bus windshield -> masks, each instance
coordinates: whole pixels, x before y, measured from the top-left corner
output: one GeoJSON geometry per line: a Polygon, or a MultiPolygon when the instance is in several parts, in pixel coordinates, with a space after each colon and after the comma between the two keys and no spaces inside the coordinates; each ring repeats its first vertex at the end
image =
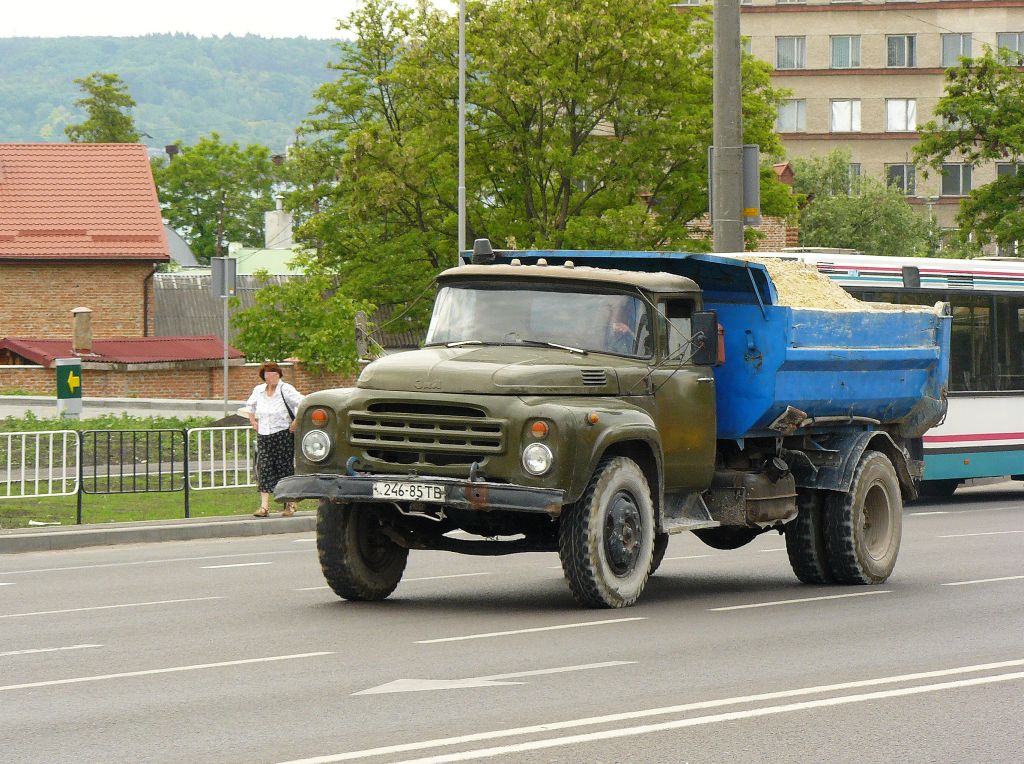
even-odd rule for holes
{"type": "Polygon", "coordinates": [[[505,345],[543,343],[590,352],[598,352],[641,358],[650,357],[653,349],[648,306],[635,294],[573,291],[564,287],[556,288],[461,285],[444,287],[439,290],[426,340],[426,345],[479,344],[505,345]]]}

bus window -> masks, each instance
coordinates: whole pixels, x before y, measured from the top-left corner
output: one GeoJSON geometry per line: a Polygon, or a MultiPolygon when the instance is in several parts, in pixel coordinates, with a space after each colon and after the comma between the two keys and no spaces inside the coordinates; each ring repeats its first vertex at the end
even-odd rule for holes
{"type": "Polygon", "coordinates": [[[996,307],[996,354],[998,390],[1024,390],[1024,297],[1009,295],[995,297],[996,307]]]}
{"type": "Polygon", "coordinates": [[[950,391],[993,391],[998,389],[993,366],[993,327],[991,317],[991,298],[986,296],[962,295],[954,293],[949,295],[952,311],[951,356],[949,386],[950,391]]]}

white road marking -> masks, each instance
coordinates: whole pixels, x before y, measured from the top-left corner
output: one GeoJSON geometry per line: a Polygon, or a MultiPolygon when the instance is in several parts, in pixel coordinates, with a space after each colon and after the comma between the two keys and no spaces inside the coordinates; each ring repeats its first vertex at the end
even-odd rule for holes
{"type": "Polygon", "coordinates": [[[840,599],[867,596],[887,593],[891,593],[891,590],[873,590],[871,591],[861,592],[805,598],[784,600],[714,608],[710,608],[709,611],[716,612],[768,607],[781,605],[798,604],[809,602],[840,599]]]}
{"type": "Polygon", "coordinates": [[[91,648],[96,648],[103,647],[103,645],[93,644],[80,644],[65,647],[43,648],[27,649],[4,652],[0,652],[0,657],[29,654],[43,653],[91,648]]]}
{"type": "Polygon", "coordinates": [[[474,573],[453,574],[402,579],[402,583],[420,581],[424,581],[457,578],[490,575],[490,572],[476,572],[474,573]]]}
{"type": "Polygon", "coordinates": [[[701,555],[675,556],[676,557],[665,557],[662,562],[669,561],[685,560],[694,559],[700,559],[710,557],[714,555],[703,554],[701,555]]]}
{"type": "Polygon", "coordinates": [[[919,512],[907,513],[906,517],[907,516],[919,516],[942,515],[949,513],[946,511],[927,511],[925,512],[919,512]]]}
{"type": "Polygon", "coordinates": [[[752,703],[860,688],[1024,666],[1024,658],[1008,661],[964,666],[947,669],[892,676],[827,685],[809,687],[656,708],[547,723],[530,726],[497,730],[361,750],[289,761],[281,764],[322,764],[450,746],[502,738],[531,735],[564,729],[605,724],[747,703],[752,703]]]}
{"type": "Polygon", "coordinates": [[[631,618],[610,619],[598,621],[558,625],[488,633],[482,633],[460,636],[417,641],[416,644],[429,644],[469,640],[540,632],[576,628],[614,624],[646,620],[646,617],[629,617],[631,618]]]}
{"type": "Polygon", "coordinates": [[[268,560],[262,562],[236,563],[219,565],[205,566],[201,566],[201,569],[219,569],[245,567],[269,565],[274,564],[268,560]]]}
{"type": "Polygon", "coordinates": [[[401,761],[397,764],[438,764],[499,756],[526,751],[560,747],[611,739],[642,735],[724,722],[728,722],[792,712],[886,699],[1024,679],[1024,671],[1007,674],[845,696],[689,718],[665,722],[502,746],[401,761]]]}
{"type": "Polygon", "coordinates": [[[285,554],[309,554],[306,550],[290,550],[283,550],[259,552],[226,554],[202,556],[160,559],[139,561],[130,561],[37,569],[2,571],[0,575],[7,576],[24,574],[68,571],[157,564],[173,562],[186,562],[219,559],[285,554]]]}
{"type": "Polygon", "coordinates": [[[354,693],[352,695],[362,695],[475,688],[525,684],[521,682],[507,680],[526,677],[587,670],[635,664],[635,661],[611,661],[605,662],[527,671],[451,680],[409,679],[396,680],[376,687],[354,693]]]}
{"type": "MultiPolygon", "coordinates": [[[[403,578],[400,583],[416,582],[445,579],[491,575],[491,572],[476,572],[474,573],[453,574],[447,575],[432,576],[413,578],[403,578]]],[[[296,589],[296,591],[314,591],[328,589],[329,587],[325,585],[309,587],[296,589]]]]}
{"type": "Polygon", "coordinates": [[[71,684],[121,678],[188,671],[278,661],[321,656],[334,654],[332,652],[314,652],[308,653],[229,661],[146,670],[47,681],[1,686],[0,691],[4,691],[71,684]]]}
{"type": "Polygon", "coordinates": [[[8,614],[1,614],[0,618],[14,618],[41,615],[71,613],[78,612],[136,607],[167,604],[171,604],[217,600],[223,599],[223,597],[217,596],[205,597],[134,603],[76,608],[46,611],[40,611],[24,613],[8,614]]]}
{"type": "Polygon", "coordinates": [[[784,548],[774,548],[758,550],[760,553],[777,552],[784,552],[788,550],[784,548]]]}
{"type": "Polygon", "coordinates": [[[10,586],[15,585],[13,582],[0,582],[0,586],[10,586]]]}
{"type": "Polygon", "coordinates": [[[960,534],[940,535],[936,538],[956,538],[978,536],[1003,535],[1024,533],[1024,530],[1010,530],[1008,531],[986,532],[980,532],[960,534]]]}
{"type": "Polygon", "coordinates": [[[299,538],[301,539],[296,539],[291,542],[293,543],[308,543],[313,542],[317,539],[313,538],[299,538]]]}
{"type": "Polygon", "coordinates": [[[1020,580],[1024,579],[1024,575],[1014,575],[1016,576],[1011,576],[974,580],[955,582],[941,584],[944,586],[958,586],[976,584],[1014,580],[1020,580]]]}

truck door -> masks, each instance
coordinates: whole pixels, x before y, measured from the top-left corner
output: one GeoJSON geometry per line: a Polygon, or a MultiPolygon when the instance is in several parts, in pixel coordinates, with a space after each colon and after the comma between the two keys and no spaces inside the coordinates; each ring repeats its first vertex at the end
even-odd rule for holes
{"type": "Polygon", "coordinates": [[[656,356],[661,362],[652,375],[654,417],[662,440],[666,491],[681,490],[702,490],[710,485],[714,470],[716,447],[716,419],[715,382],[711,367],[694,365],[692,359],[690,319],[696,306],[692,298],[673,298],[659,301],[656,337],[659,347],[656,356]]]}

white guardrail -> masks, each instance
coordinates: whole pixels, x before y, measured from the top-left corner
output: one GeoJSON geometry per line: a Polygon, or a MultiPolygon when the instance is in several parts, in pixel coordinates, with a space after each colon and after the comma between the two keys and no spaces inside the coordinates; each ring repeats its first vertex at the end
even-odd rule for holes
{"type": "Polygon", "coordinates": [[[72,430],[58,431],[16,432],[0,433],[0,500],[11,498],[34,498],[75,495],[79,490],[79,434],[72,430]]]}
{"type": "Polygon", "coordinates": [[[187,446],[189,453],[189,487],[192,491],[234,487],[251,487],[256,485],[255,456],[256,439],[254,430],[249,426],[232,427],[210,427],[192,428],[187,431],[187,446]]]}

